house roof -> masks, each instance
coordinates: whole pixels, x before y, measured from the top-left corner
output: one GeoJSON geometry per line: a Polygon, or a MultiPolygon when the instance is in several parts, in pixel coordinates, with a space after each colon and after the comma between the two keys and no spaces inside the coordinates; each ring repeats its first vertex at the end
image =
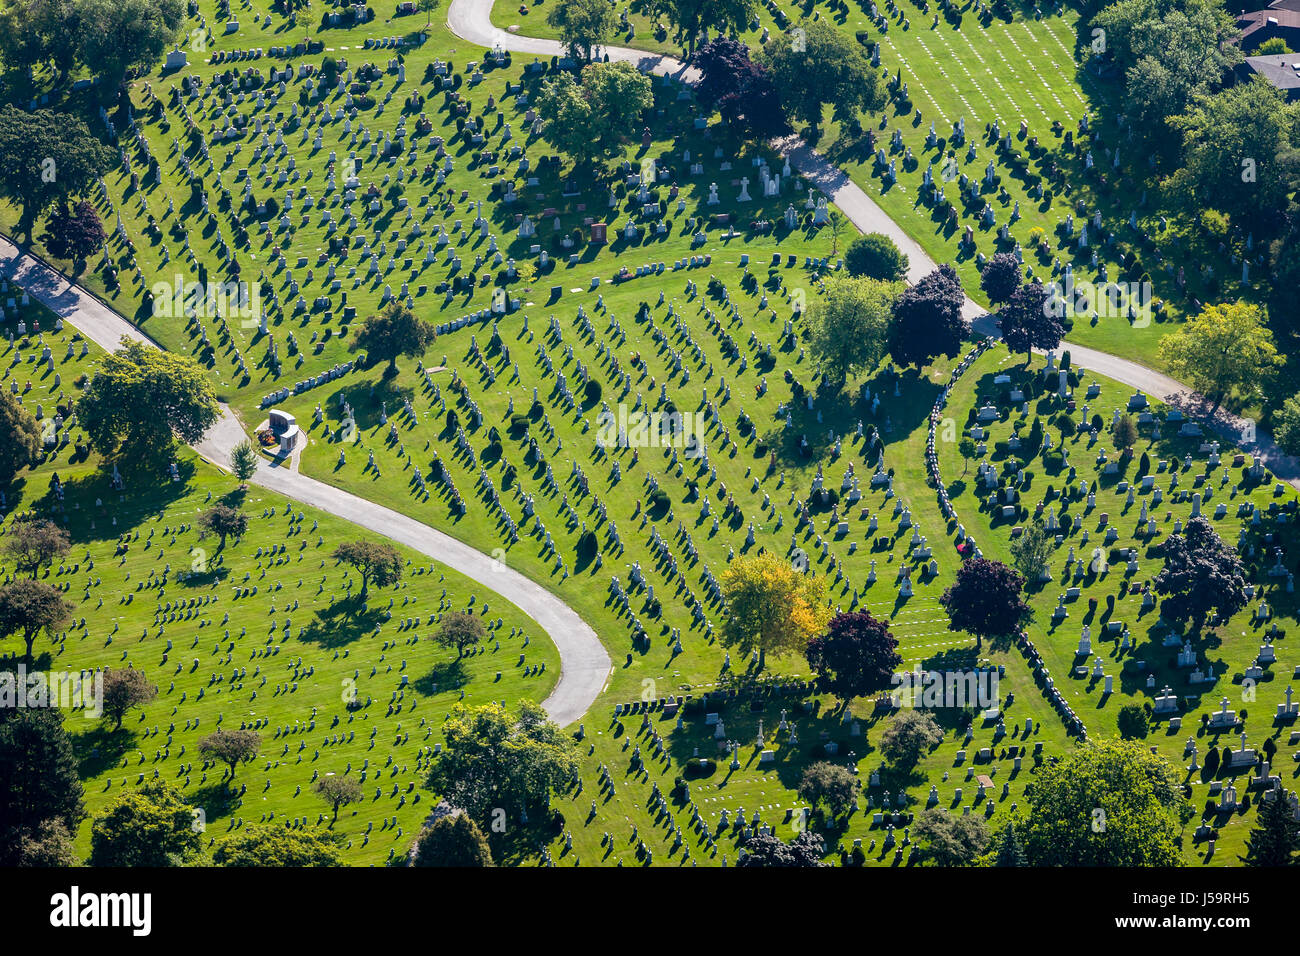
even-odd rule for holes
{"type": "Polygon", "coordinates": [[[1300,54],[1273,54],[1246,58],[1245,65],[1256,74],[1261,76],[1277,88],[1285,90],[1300,89],[1300,54]]]}

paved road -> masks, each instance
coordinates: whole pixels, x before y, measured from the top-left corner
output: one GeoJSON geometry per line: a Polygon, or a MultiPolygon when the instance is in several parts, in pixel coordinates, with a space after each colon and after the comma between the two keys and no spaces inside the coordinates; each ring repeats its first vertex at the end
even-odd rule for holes
{"type": "MultiPolygon", "coordinates": [[[[1073,365],[1115,380],[1182,408],[1186,413],[1198,415],[1238,447],[1260,457],[1274,473],[1300,490],[1300,462],[1282,453],[1268,435],[1245,420],[1220,409],[1208,422],[1208,406],[1200,395],[1170,377],[1135,362],[1068,341],[1061,346],[1070,350],[1073,365]]],[[[846,174],[799,137],[793,134],[771,143],[809,182],[827,196],[862,233],[876,232],[888,235],[909,258],[908,281],[914,283],[937,267],[934,261],[871,197],[846,174]]],[[[493,26],[489,20],[494,0],[452,0],[447,23],[454,34],[478,45],[545,57],[566,55],[563,46],[556,41],[518,35],[493,26]]],[[[673,58],[610,45],[601,51],[614,61],[624,61],[660,75],[670,75],[692,84],[699,81],[698,71],[673,58]]],[[[996,320],[979,304],[967,297],[962,311],[978,334],[999,336],[996,320]]]]}
{"type": "MultiPolygon", "coordinates": [[[[542,703],[551,718],[563,727],[580,719],[601,693],[613,664],[596,634],[576,612],[540,585],[453,537],[381,505],[263,460],[251,482],[356,524],[440,561],[513,603],[540,625],[558,648],[562,671],[552,694],[542,703]]],[[[152,340],[99,299],[0,236],[0,271],[93,341],[108,350],[117,349],[123,336],[152,345],[152,340]]],[[[221,419],[194,448],[213,464],[229,469],[229,450],[248,437],[232,410],[223,405],[221,419]]]]}

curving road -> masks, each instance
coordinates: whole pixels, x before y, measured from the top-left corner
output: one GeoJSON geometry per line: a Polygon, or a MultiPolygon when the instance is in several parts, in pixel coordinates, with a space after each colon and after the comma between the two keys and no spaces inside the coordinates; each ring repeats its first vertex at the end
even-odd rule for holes
{"type": "MultiPolygon", "coordinates": [[[[770,143],[802,176],[828,197],[861,232],[880,232],[890,237],[909,258],[908,281],[914,283],[937,267],[923,249],[851,178],[795,134],[770,143]]],[[[1209,407],[1202,396],[1172,378],[1141,364],[1067,341],[1061,347],[1070,349],[1072,364],[1128,385],[1207,420],[1209,407]]],[[[567,55],[563,45],[556,41],[518,35],[491,25],[492,0],[453,0],[448,11],[448,26],[458,37],[481,46],[546,57],[567,55]]],[[[1279,477],[1300,490],[1300,462],[1282,452],[1265,432],[1255,428],[1253,423],[1220,409],[1208,423],[1237,447],[1259,457],[1279,477]]],[[[692,85],[700,79],[699,71],[674,58],[623,47],[609,46],[601,48],[611,61],[630,62],[643,71],[671,76],[692,85]]],[[[976,333],[998,337],[997,320],[968,296],[962,310],[976,333]]]]}
{"type": "MultiPolygon", "coordinates": [[[[602,691],[613,664],[593,629],[571,608],[547,590],[516,571],[444,533],[400,513],[263,459],[251,482],[353,523],[440,561],[516,605],[542,627],[559,651],[561,666],[560,679],[542,707],[562,727],[581,719],[602,691]]],[[[154,346],[152,340],[96,296],[0,236],[0,272],[109,352],[119,347],[122,336],[154,346]]],[[[232,410],[222,405],[222,417],[194,448],[205,459],[229,470],[229,451],[248,437],[232,410]]]]}

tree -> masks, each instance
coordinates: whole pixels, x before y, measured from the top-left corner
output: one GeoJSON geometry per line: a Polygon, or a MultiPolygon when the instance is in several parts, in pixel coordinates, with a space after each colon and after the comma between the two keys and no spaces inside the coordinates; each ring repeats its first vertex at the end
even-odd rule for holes
{"type": "Polygon", "coordinates": [[[369,586],[372,582],[378,587],[387,587],[397,583],[401,576],[403,568],[403,561],[399,552],[392,545],[363,540],[341,543],[332,554],[335,559],[361,572],[362,584],[359,598],[362,602],[367,599],[369,586]]]}
{"type": "Polygon", "coordinates": [[[811,140],[818,138],[826,104],[832,104],[834,121],[847,124],[856,121],[860,112],[877,110],[885,105],[886,99],[879,72],[871,63],[863,47],[822,20],[805,20],[795,33],[768,43],[760,56],[760,61],[770,73],[787,115],[792,122],[804,122],[809,128],[811,140]]]}
{"type": "Polygon", "coordinates": [[[43,449],[42,429],[32,413],[28,410],[21,400],[7,390],[0,391],[0,485],[9,485],[20,470],[32,464],[43,449]]]}
{"type": "Polygon", "coordinates": [[[1225,620],[1246,607],[1246,569],[1237,553],[1222,540],[1204,516],[1189,519],[1182,534],[1171,534],[1162,546],[1164,565],[1152,583],[1156,592],[1164,597],[1160,614],[1168,621],[1182,623],[1190,620],[1198,630],[1212,611],[1225,620]]]}
{"type": "Polygon", "coordinates": [[[1059,310],[1051,306],[1048,293],[1042,284],[1036,281],[1016,288],[999,311],[999,327],[1009,351],[1025,353],[1028,366],[1033,349],[1055,350],[1066,332],[1059,310]]]}
{"type": "Polygon", "coordinates": [[[561,42],[565,45],[570,58],[583,65],[592,62],[595,48],[606,44],[616,30],[617,22],[613,6],[606,0],[567,0],[567,2],[553,6],[547,16],[547,24],[560,32],[561,42]]]}
{"type": "Polygon", "coordinates": [[[575,161],[576,171],[589,171],[600,160],[620,154],[642,114],[653,105],[653,92],[650,80],[628,63],[598,63],[585,66],[577,80],[571,73],[561,73],[543,83],[537,106],[538,114],[545,124],[542,134],[546,141],[575,161]]]}
{"type": "Polygon", "coordinates": [[[129,667],[116,669],[105,668],[102,674],[102,710],[105,715],[114,720],[116,729],[121,727],[125,716],[132,708],[143,705],[151,701],[157,696],[158,687],[147,679],[141,670],[129,667]]]}
{"type": "MultiPolygon", "coordinates": [[[[83,790],[79,775],[79,762],[64,724],[63,714],[56,708],[16,707],[9,704],[0,708],[0,866],[18,866],[24,854],[26,841],[40,838],[42,827],[56,822],[68,832],[74,832],[84,815],[83,790]]],[[[0,687],[17,676],[10,672],[0,676],[0,687]]]]}
{"type": "Polygon", "coordinates": [[[290,867],[334,867],[343,865],[341,853],[331,835],[312,830],[296,830],[272,824],[260,826],[254,826],[227,837],[219,843],[213,855],[213,862],[222,867],[253,867],[266,869],[290,867]]]}
{"type": "Polygon", "coordinates": [[[1300,456],[1300,396],[1286,398],[1281,407],[1274,412],[1272,420],[1275,441],[1286,454],[1293,456],[1300,456]]]}
{"type": "Polygon", "coordinates": [[[394,299],[381,313],[368,316],[354,338],[354,350],[364,351],[370,363],[387,360],[388,364],[383,377],[388,378],[397,375],[397,359],[401,356],[412,358],[422,355],[436,337],[434,327],[418,317],[413,310],[394,299]]]}
{"type": "Polygon", "coordinates": [[[1031,524],[1017,537],[1011,541],[1010,546],[1014,567],[1029,581],[1036,581],[1048,568],[1048,564],[1054,545],[1053,539],[1048,536],[1041,525],[1031,524]]]}
{"type": "Polygon", "coordinates": [[[451,804],[464,809],[475,821],[487,825],[495,808],[516,812],[544,802],[551,792],[565,786],[577,772],[578,762],[574,741],[549,720],[540,706],[521,700],[513,712],[496,703],[473,707],[457,704],[442,726],[445,744],[427,777],[426,785],[451,804]]]}
{"type": "Polygon", "coordinates": [[[426,13],[426,22],[425,26],[428,27],[431,21],[432,13],[437,11],[441,5],[441,0],[417,0],[417,11],[426,13]]]}
{"type": "Polygon", "coordinates": [[[859,780],[847,768],[825,761],[819,761],[809,765],[804,771],[797,789],[799,796],[814,808],[824,802],[830,811],[832,817],[838,817],[849,808],[859,789],[859,780]]]}
{"type": "Polygon", "coordinates": [[[50,65],[57,73],[54,85],[59,85],[63,77],[73,66],[76,58],[77,38],[81,28],[79,5],[73,0],[10,0],[0,11],[0,57],[8,66],[34,68],[44,64],[50,65]]]}
{"type": "Polygon", "coordinates": [[[41,822],[36,828],[19,833],[17,840],[17,852],[14,865],[20,867],[62,868],[78,866],[81,862],[75,851],[72,836],[65,824],[56,817],[41,822]]]}
{"type": "Polygon", "coordinates": [[[444,647],[454,647],[458,650],[457,659],[462,659],[466,648],[480,643],[486,635],[486,629],[480,617],[468,612],[454,611],[444,614],[434,638],[435,642],[444,647]]]}
{"type": "Polygon", "coordinates": [[[970,328],[962,313],[965,296],[955,270],[946,262],[904,291],[895,304],[887,350],[899,364],[922,367],[941,354],[951,358],[959,354],[962,341],[970,328]]]}
{"type": "Polygon", "coordinates": [[[219,536],[218,554],[224,549],[228,536],[238,542],[248,529],[248,515],[241,510],[223,503],[219,503],[199,515],[198,525],[202,533],[210,533],[219,536]]]}
{"type": "Polygon", "coordinates": [[[1199,314],[1189,317],[1184,326],[1161,340],[1160,353],[1171,373],[1213,399],[1212,416],[1225,398],[1235,390],[1247,404],[1262,396],[1264,387],[1279,362],[1272,336],[1266,327],[1263,312],[1257,305],[1243,302],[1206,306],[1199,314]]]}
{"type": "Polygon", "coordinates": [[[1009,821],[1006,825],[995,837],[996,850],[992,864],[996,867],[1028,867],[1026,853],[1023,844],[1016,833],[1014,821],[1009,821]]]}
{"type": "Polygon", "coordinates": [[[331,828],[336,821],[340,807],[360,801],[363,795],[360,783],[354,777],[330,773],[320,778],[315,783],[313,788],[319,797],[332,806],[331,828]]]}
{"type": "Polygon", "coordinates": [[[1179,834],[1193,812],[1182,791],[1177,768],[1138,741],[1087,741],[1054,761],[1042,765],[1025,793],[1030,809],[1022,823],[1025,850],[1031,866],[1176,866],[1182,863],[1179,834]]]}
{"type": "Polygon", "coordinates": [[[1145,711],[1141,705],[1134,703],[1130,703],[1121,708],[1117,717],[1117,727],[1122,738],[1126,740],[1146,738],[1149,732],[1149,723],[1145,711]]]}
{"type": "Polygon", "coordinates": [[[829,612],[823,605],[824,583],[815,576],[802,573],[774,554],[765,552],[757,555],[736,557],[724,572],[722,586],[727,613],[722,630],[721,641],[724,646],[737,648],[742,654],[759,653],[758,670],[765,668],[767,653],[779,655],[805,647],[811,638],[821,632],[829,619],[829,612]]]}
{"type": "Polygon", "coordinates": [[[898,282],[906,278],[909,261],[908,256],[900,251],[892,239],[881,233],[869,233],[856,239],[849,245],[845,255],[845,267],[852,276],[869,278],[889,282],[898,282]]]}
{"type": "Polygon", "coordinates": [[[46,110],[26,111],[6,105],[0,112],[0,167],[6,172],[0,179],[0,195],[22,209],[15,231],[31,240],[33,227],[46,209],[70,196],[78,194],[96,182],[113,164],[114,152],[94,136],[83,121],[73,115],[46,110]]]}
{"type": "Polygon", "coordinates": [[[1289,801],[1280,793],[1277,798],[1270,801],[1262,801],[1259,805],[1256,827],[1249,834],[1246,854],[1242,859],[1248,867],[1267,867],[1296,866],[1300,861],[1300,822],[1296,821],[1289,801]]]}
{"type": "Polygon", "coordinates": [[[988,260],[981,271],[980,285],[990,302],[996,304],[1007,302],[1011,297],[1012,293],[1021,286],[1021,265],[1014,254],[1005,252],[998,252],[988,260]]]}
{"type": "Polygon", "coordinates": [[[486,838],[474,821],[465,812],[455,811],[439,818],[418,835],[410,865],[421,867],[493,867],[493,862],[490,847],[486,838]]]}
{"type": "Polygon", "coordinates": [[[868,610],[837,613],[830,621],[825,634],[817,636],[808,642],[805,654],[811,668],[818,676],[822,687],[846,703],[857,697],[865,696],[891,687],[895,670],[903,661],[897,651],[898,642],[890,631],[888,622],[874,617],[868,610]]]}
{"type": "Polygon", "coordinates": [[[196,443],[221,416],[212,380],[202,366],[194,359],[123,338],[122,347],[103,358],[77,404],[77,417],[94,447],[105,457],[127,447],[133,458],[151,458],[169,454],[177,437],[186,444],[196,443]]]}
{"type": "Polygon", "coordinates": [[[885,354],[893,306],[901,291],[901,284],[866,278],[832,277],[826,279],[824,297],[812,306],[809,313],[810,350],[829,382],[844,383],[849,376],[874,368],[885,354]]]}
{"type": "Polygon", "coordinates": [[[1112,433],[1117,447],[1127,453],[1135,444],[1139,437],[1136,424],[1131,416],[1125,412],[1115,423],[1112,429],[1112,433]]]}
{"type": "Polygon", "coordinates": [[[962,477],[964,478],[968,472],[969,462],[977,456],[977,447],[973,439],[968,435],[962,437],[958,444],[958,450],[963,460],[964,464],[963,473],[962,477]]]}
{"type": "Polygon", "coordinates": [[[1248,81],[1196,96],[1186,113],[1169,121],[1182,135],[1183,159],[1170,187],[1181,193],[1189,208],[1212,207],[1226,213],[1238,229],[1266,235],[1275,233],[1283,220],[1277,213],[1286,207],[1287,194],[1295,188],[1295,165],[1278,160],[1300,144],[1300,107],[1287,101],[1282,91],[1257,74],[1248,81]]]}
{"type": "Polygon", "coordinates": [[[748,46],[741,41],[719,35],[699,48],[692,63],[702,76],[695,90],[698,101],[708,112],[717,109],[728,128],[760,140],[785,132],[788,128],[782,109],[779,93],[768,70],[751,59],[748,46]]]}
{"type": "Polygon", "coordinates": [[[183,794],[164,783],[156,781],[120,794],[92,821],[90,865],[96,867],[158,867],[177,866],[194,860],[201,853],[203,841],[202,827],[196,825],[195,809],[185,802],[183,794]]]}
{"type": "Polygon", "coordinates": [[[754,14],[756,6],[755,0],[633,0],[631,7],[634,11],[655,18],[662,17],[678,30],[687,44],[689,55],[694,56],[696,40],[704,29],[711,29],[718,33],[745,31],[754,14]]]}
{"type": "Polygon", "coordinates": [[[976,637],[978,652],[984,638],[1012,636],[1031,616],[1031,609],[1021,596],[1025,579],[1013,569],[997,561],[984,558],[975,558],[964,562],[958,570],[955,583],[945,590],[939,601],[950,618],[948,630],[968,632],[976,637]]]}
{"type": "Polygon", "coordinates": [[[746,841],[736,865],[740,867],[807,867],[818,868],[826,866],[822,861],[825,851],[823,838],[809,831],[802,831],[788,845],[774,834],[758,833],[746,841]]]}
{"type": "Polygon", "coordinates": [[[71,618],[73,606],[63,599],[61,591],[46,582],[23,578],[18,578],[0,587],[0,638],[20,633],[24,642],[26,662],[33,663],[34,642],[42,629],[48,633],[61,629],[71,618]]]}
{"type": "Polygon", "coordinates": [[[241,483],[241,491],[247,487],[247,483],[256,473],[258,462],[258,454],[251,443],[246,440],[236,445],[231,452],[231,465],[233,474],[241,483]]]}
{"type": "Polygon", "coordinates": [[[46,220],[46,232],[41,238],[48,252],[56,258],[77,262],[85,259],[104,245],[105,233],[97,211],[92,203],[82,200],[71,210],[62,205],[56,207],[46,220]]]}
{"type": "Polygon", "coordinates": [[[896,715],[882,733],[879,743],[881,754],[891,763],[901,768],[910,768],[919,760],[922,754],[937,745],[943,738],[943,731],[930,713],[918,710],[903,710],[896,715]]]}
{"type": "Polygon", "coordinates": [[[183,0],[80,0],[83,29],[81,34],[80,57],[90,70],[103,79],[107,88],[116,91],[124,82],[130,72],[139,69],[146,69],[155,64],[175,41],[185,20],[186,10],[183,0]]]}
{"type": "Polygon", "coordinates": [[[29,574],[34,580],[43,568],[47,567],[55,560],[66,556],[70,551],[71,546],[68,532],[47,519],[31,517],[19,517],[11,526],[5,538],[3,549],[13,562],[18,573],[29,574]]]}
{"type": "Polygon", "coordinates": [[[206,758],[228,765],[230,772],[230,784],[233,782],[239,763],[250,763],[260,751],[261,737],[257,732],[250,730],[231,730],[219,729],[199,740],[198,747],[200,754],[206,758]]]}
{"type": "Polygon", "coordinates": [[[950,813],[946,808],[929,807],[917,816],[912,826],[913,838],[917,842],[921,859],[943,867],[968,866],[988,847],[990,838],[986,824],[981,816],[950,813]]]}

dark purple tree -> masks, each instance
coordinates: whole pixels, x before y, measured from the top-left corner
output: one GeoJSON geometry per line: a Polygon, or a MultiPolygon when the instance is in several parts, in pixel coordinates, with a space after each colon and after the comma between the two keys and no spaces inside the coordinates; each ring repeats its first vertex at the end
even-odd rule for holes
{"type": "Polygon", "coordinates": [[[1021,265],[1013,253],[999,252],[986,262],[981,272],[980,287],[992,303],[997,304],[1006,302],[1021,283],[1021,265]]]}
{"type": "Polygon", "coordinates": [[[768,71],[750,59],[748,46],[742,42],[726,37],[717,37],[697,50],[693,63],[703,74],[696,93],[702,105],[708,110],[717,109],[728,126],[744,131],[757,138],[767,138],[786,131],[789,127],[782,111],[780,96],[768,71]]]}
{"type": "Polygon", "coordinates": [[[959,569],[954,583],[941,595],[940,602],[949,616],[949,629],[973,634],[977,640],[977,651],[981,649],[983,639],[1013,635],[1028,619],[1032,611],[1022,597],[1024,578],[1012,568],[995,560],[977,558],[964,562],[959,569]]]}
{"type": "Polygon", "coordinates": [[[1050,297],[1042,284],[1036,281],[1016,288],[999,311],[999,326],[1008,349],[1014,353],[1025,352],[1027,366],[1034,348],[1052,350],[1060,344],[1066,330],[1062,318],[1050,303],[1050,297]]]}
{"type": "Polygon", "coordinates": [[[750,838],[744,845],[744,856],[737,862],[737,866],[748,867],[822,867],[821,857],[824,852],[824,842],[821,837],[804,830],[789,845],[773,834],[759,834],[750,838]]]}
{"type": "Polygon", "coordinates": [[[99,215],[93,204],[83,200],[71,210],[61,204],[46,220],[46,232],[41,238],[47,249],[55,258],[76,261],[84,259],[100,248],[104,241],[105,235],[99,215]]]}
{"type": "Polygon", "coordinates": [[[1242,610],[1247,604],[1245,567],[1235,551],[1227,546],[1204,516],[1189,519],[1182,535],[1169,535],[1163,546],[1164,567],[1152,582],[1156,592],[1164,597],[1160,612],[1165,619],[1176,622],[1192,621],[1198,630],[1212,610],[1226,618],[1242,610]]]}
{"type": "Polygon", "coordinates": [[[898,364],[922,367],[938,356],[956,357],[969,327],[962,313],[965,297],[959,278],[951,265],[945,263],[904,292],[895,303],[888,350],[898,364]]]}
{"type": "Polygon", "coordinates": [[[903,661],[897,651],[898,643],[885,620],[879,620],[864,610],[837,614],[829,623],[826,634],[809,640],[805,655],[810,666],[830,693],[846,702],[891,687],[894,671],[903,661]]]}

